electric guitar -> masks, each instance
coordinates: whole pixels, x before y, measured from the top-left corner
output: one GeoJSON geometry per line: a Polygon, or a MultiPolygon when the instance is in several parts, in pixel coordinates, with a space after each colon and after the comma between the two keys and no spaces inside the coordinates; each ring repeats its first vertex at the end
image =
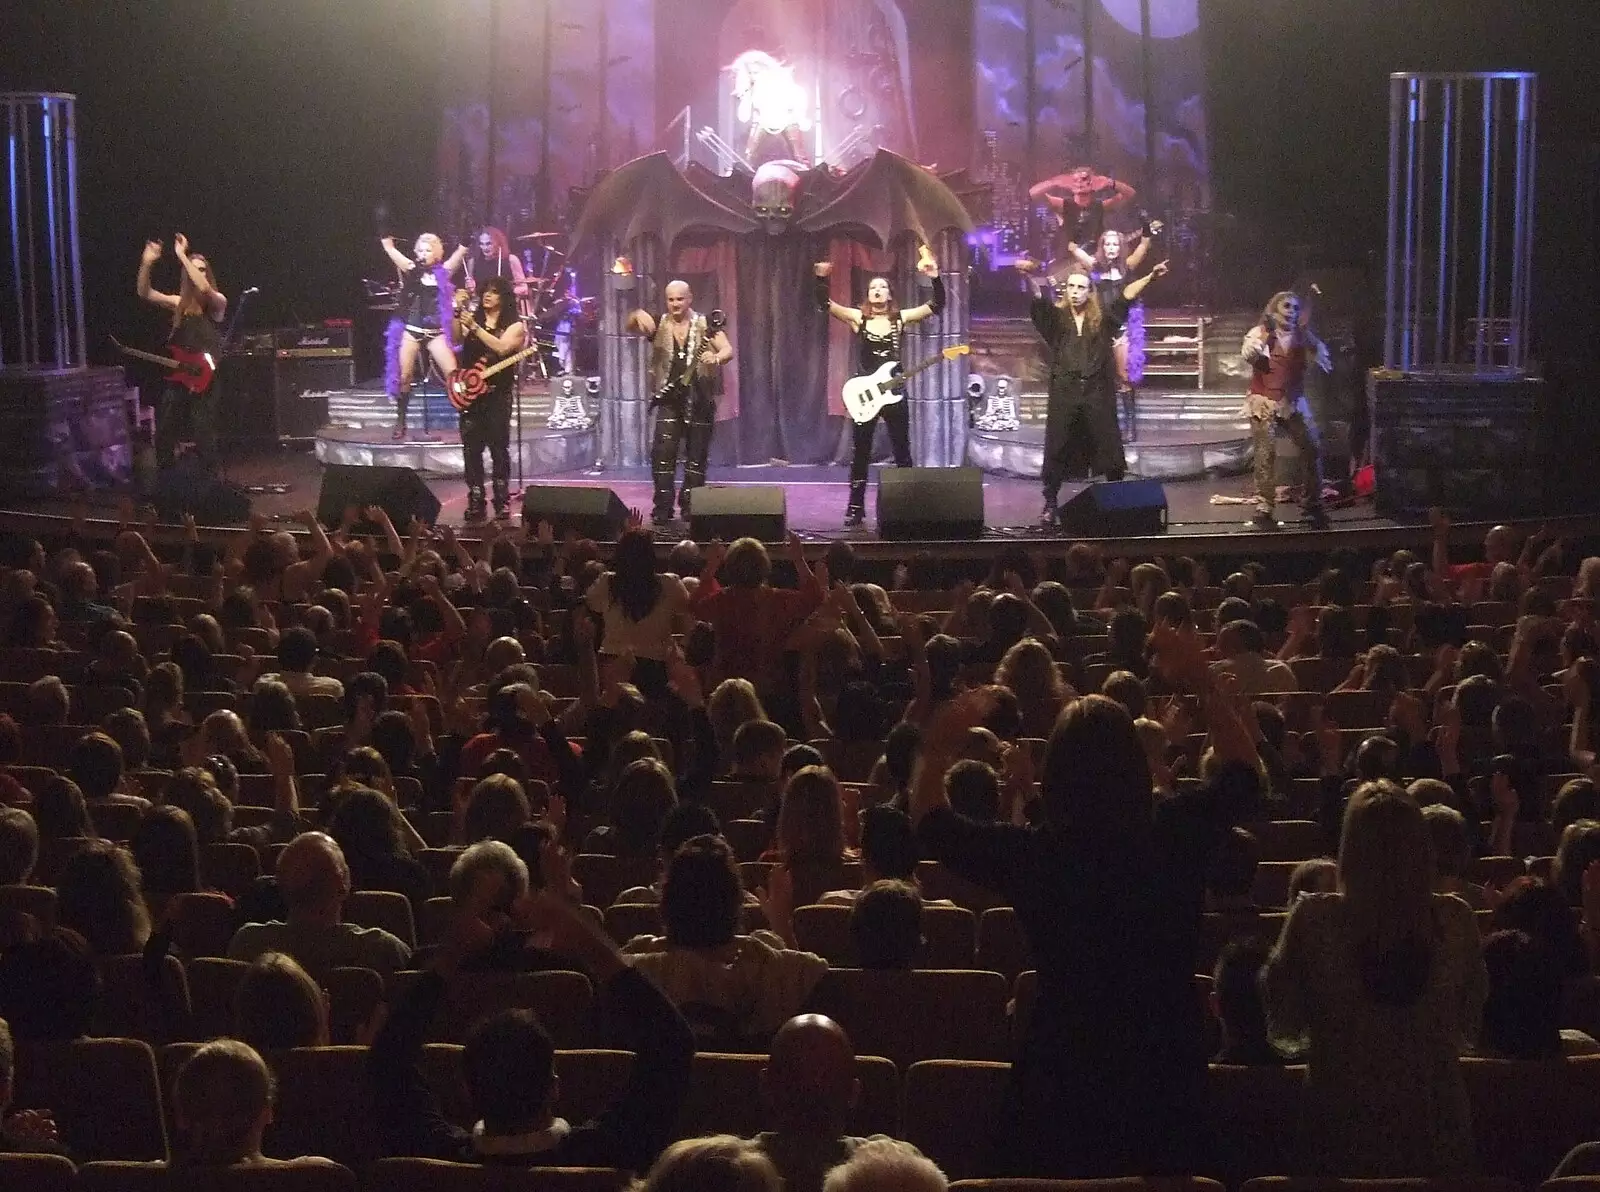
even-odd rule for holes
{"type": "Polygon", "coordinates": [[[169,355],[163,356],[128,347],[112,337],[111,342],[120,352],[131,357],[167,367],[170,371],[165,378],[189,390],[192,394],[200,395],[208,390],[215,376],[216,362],[211,353],[199,352],[172,345],[166,349],[169,355]]]}
{"type": "Polygon", "coordinates": [[[886,362],[872,374],[857,376],[845,382],[841,400],[850,416],[858,425],[870,422],[884,407],[903,401],[905,384],[913,377],[943,360],[954,360],[970,352],[970,345],[963,344],[950,347],[906,370],[896,361],[886,362]]]}
{"type": "Polygon", "coordinates": [[[486,367],[481,362],[467,368],[453,370],[446,379],[445,387],[450,404],[459,411],[464,412],[487,391],[487,381],[496,374],[543,350],[547,345],[536,342],[514,354],[486,367]]]}

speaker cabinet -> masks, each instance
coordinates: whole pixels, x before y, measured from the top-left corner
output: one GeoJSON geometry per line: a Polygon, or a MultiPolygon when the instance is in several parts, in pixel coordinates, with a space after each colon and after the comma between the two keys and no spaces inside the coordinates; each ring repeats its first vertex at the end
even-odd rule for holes
{"type": "Polygon", "coordinates": [[[594,486],[560,485],[528,485],[523,492],[523,519],[526,526],[535,527],[542,521],[549,521],[558,537],[570,529],[580,537],[597,541],[617,541],[629,516],[627,508],[612,489],[594,486]]]}
{"type": "Polygon", "coordinates": [[[780,486],[704,486],[693,490],[690,500],[690,536],[699,543],[719,539],[729,541],[741,537],[752,537],[764,542],[782,542],[787,535],[785,490],[780,486]]]}
{"type": "Polygon", "coordinates": [[[323,349],[320,353],[280,350],[277,354],[273,395],[278,440],[313,439],[328,420],[328,395],[330,391],[348,390],[354,384],[352,355],[348,349],[323,349]]]}
{"type": "Polygon", "coordinates": [[[1149,536],[1166,532],[1168,508],[1163,486],[1153,479],[1092,483],[1060,507],[1061,528],[1074,536],[1112,538],[1149,536]]]}
{"type": "Polygon", "coordinates": [[[403,537],[413,516],[430,525],[437,521],[441,506],[440,502],[414,469],[399,467],[374,467],[347,465],[327,465],[324,470],[317,511],[318,520],[332,528],[340,523],[344,509],[351,505],[361,508],[377,506],[384,510],[403,537]]]}
{"type": "Polygon", "coordinates": [[[880,538],[888,540],[972,539],[981,538],[985,524],[982,472],[976,468],[889,468],[880,471],[877,492],[877,527],[880,538]]]}
{"type": "Polygon", "coordinates": [[[150,501],[163,521],[176,523],[186,514],[193,515],[199,524],[215,526],[238,525],[249,521],[251,509],[250,497],[244,489],[207,471],[193,456],[183,456],[174,465],[157,473],[150,501]]]}

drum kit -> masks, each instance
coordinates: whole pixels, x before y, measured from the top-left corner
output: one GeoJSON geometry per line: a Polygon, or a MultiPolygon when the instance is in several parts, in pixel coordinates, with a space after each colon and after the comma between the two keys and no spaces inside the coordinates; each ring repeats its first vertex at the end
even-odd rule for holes
{"type": "Polygon", "coordinates": [[[535,356],[528,365],[546,379],[579,371],[585,349],[592,342],[597,352],[598,298],[581,295],[576,270],[566,264],[566,253],[551,243],[564,235],[556,232],[533,232],[515,237],[518,242],[533,246],[524,250],[527,293],[519,298],[519,312],[532,339],[550,343],[552,348],[535,356]]]}
{"type": "MultiPolygon", "coordinates": [[[[545,378],[595,370],[598,365],[598,298],[581,294],[576,270],[566,263],[566,253],[551,242],[564,238],[564,232],[538,231],[514,237],[519,244],[526,245],[520,256],[524,267],[525,292],[517,296],[518,314],[528,330],[529,341],[548,346],[520,367],[545,378]]],[[[391,311],[398,305],[399,287],[392,279],[365,278],[363,284],[368,310],[391,311]]]]}

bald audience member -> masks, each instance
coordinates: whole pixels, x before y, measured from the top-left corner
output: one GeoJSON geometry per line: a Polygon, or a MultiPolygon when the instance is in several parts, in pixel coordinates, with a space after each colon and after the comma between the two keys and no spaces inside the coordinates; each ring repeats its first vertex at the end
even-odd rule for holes
{"type": "Polygon", "coordinates": [[[385,930],[358,926],[342,922],[342,908],[351,890],[350,873],[340,846],[326,833],[309,832],[296,837],[283,852],[277,864],[276,879],[287,910],[287,921],[248,923],[238,929],[228,947],[228,958],[249,962],[268,952],[282,952],[294,958],[315,978],[322,982],[330,968],[362,966],[386,975],[404,966],[412,954],[409,946],[385,930]]]}
{"type": "Polygon", "coordinates": [[[790,1019],[773,1035],[767,1067],[763,1070],[762,1087],[772,1128],[754,1139],[781,1173],[790,1192],[820,1192],[828,1170],[850,1158],[867,1139],[847,1135],[846,1127],[861,1092],[853,1046],[843,1028],[829,1017],[805,1013],[790,1019]]]}

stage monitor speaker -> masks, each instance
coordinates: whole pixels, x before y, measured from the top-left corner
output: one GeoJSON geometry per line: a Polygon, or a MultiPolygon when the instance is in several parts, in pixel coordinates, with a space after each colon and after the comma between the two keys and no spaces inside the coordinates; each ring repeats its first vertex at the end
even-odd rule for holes
{"type": "Polygon", "coordinates": [[[527,485],[523,491],[522,502],[524,524],[532,530],[542,521],[548,521],[559,539],[569,528],[581,538],[613,542],[619,538],[628,517],[627,507],[612,489],[594,486],[564,485],[527,485]]]}
{"type": "Polygon", "coordinates": [[[440,502],[414,469],[401,467],[335,465],[325,465],[317,510],[318,519],[327,527],[339,526],[345,508],[352,506],[363,509],[369,506],[378,506],[385,510],[398,532],[404,536],[413,516],[430,525],[436,521],[440,512],[440,502]]]}
{"type": "Polygon", "coordinates": [[[787,534],[785,489],[781,486],[750,485],[746,486],[706,486],[693,489],[691,498],[690,535],[695,541],[706,542],[716,538],[730,543],[734,538],[749,537],[765,542],[782,542],[787,534]]]}
{"type": "Polygon", "coordinates": [[[163,522],[176,523],[186,514],[193,515],[199,524],[214,526],[243,524],[250,519],[251,503],[248,493],[242,488],[209,472],[191,456],[186,456],[157,474],[150,500],[163,522]]]}
{"type": "Polygon", "coordinates": [[[877,528],[880,537],[886,540],[972,539],[981,538],[985,524],[982,473],[978,468],[961,467],[957,468],[890,468],[879,471],[877,495],[877,528]]]}
{"type": "Polygon", "coordinates": [[[1167,527],[1168,506],[1163,486],[1155,480],[1125,480],[1112,482],[1092,483],[1060,507],[1061,528],[1074,536],[1111,538],[1148,536],[1163,533],[1167,527]]]}

